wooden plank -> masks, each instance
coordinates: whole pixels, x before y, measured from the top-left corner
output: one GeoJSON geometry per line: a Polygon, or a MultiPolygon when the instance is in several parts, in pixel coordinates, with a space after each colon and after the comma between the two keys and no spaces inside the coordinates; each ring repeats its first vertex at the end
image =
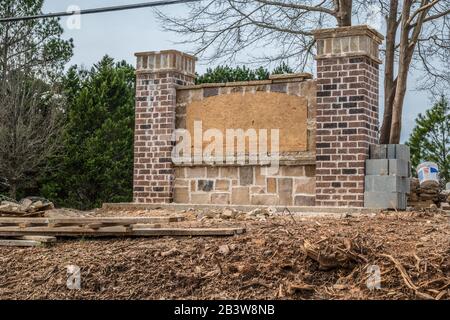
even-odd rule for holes
{"type": "Polygon", "coordinates": [[[246,229],[244,228],[156,228],[154,229],[141,229],[133,230],[133,235],[146,236],[231,236],[245,233],[246,229]]]}
{"type": "Polygon", "coordinates": [[[37,241],[43,243],[51,243],[56,242],[56,237],[50,236],[29,235],[28,235],[23,236],[17,237],[17,239],[22,240],[28,240],[37,241]]]}
{"type": "Polygon", "coordinates": [[[12,246],[27,247],[40,246],[42,243],[38,241],[30,240],[22,240],[12,239],[8,239],[6,240],[0,240],[0,246],[12,246]]]}
{"type": "Polygon", "coordinates": [[[163,224],[134,224],[131,226],[133,230],[140,229],[158,228],[162,228],[163,226],[163,224]]]}
{"type": "Polygon", "coordinates": [[[75,217],[47,218],[32,218],[10,217],[0,217],[0,225],[30,224],[33,225],[51,225],[55,226],[62,225],[78,225],[97,224],[122,225],[142,224],[163,223],[180,222],[186,219],[182,216],[169,217],[159,216],[153,217],[75,217]]]}
{"type": "Polygon", "coordinates": [[[84,236],[100,237],[113,236],[148,237],[155,236],[230,236],[244,233],[246,229],[241,227],[233,228],[138,228],[130,231],[127,227],[109,227],[96,230],[79,227],[60,227],[56,228],[40,227],[25,228],[13,227],[0,227],[0,237],[11,236],[36,235],[59,236],[63,237],[84,236]]]}

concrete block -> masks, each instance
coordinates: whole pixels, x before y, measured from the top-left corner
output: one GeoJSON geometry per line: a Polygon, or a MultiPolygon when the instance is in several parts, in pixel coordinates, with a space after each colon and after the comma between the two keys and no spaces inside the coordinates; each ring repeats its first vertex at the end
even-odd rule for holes
{"type": "Polygon", "coordinates": [[[387,145],[370,145],[369,151],[370,157],[370,159],[387,159],[387,145]]]}
{"type": "Polygon", "coordinates": [[[391,192],[364,192],[364,208],[389,209],[394,209],[405,210],[407,205],[407,198],[405,193],[391,192]]]}
{"type": "Polygon", "coordinates": [[[371,160],[366,160],[366,169],[365,174],[368,175],[380,175],[382,176],[389,175],[389,160],[387,159],[369,159],[371,160]]]}
{"type": "Polygon", "coordinates": [[[386,145],[370,145],[370,159],[399,159],[401,160],[410,161],[410,151],[408,146],[401,144],[390,144],[386,145]]]}
{"type": "Polygon", "coordinates": [[[387,146],[386,144],[387,152],[387,159],[396,159],[396,145],[392,144],[388,144],[387,146]]]}
{"type": "Polygon", "coordinates": [[[398,144],[397,146],[396,144],[396,152],[395,159],[397,159],[404,160],[409,162],[410,160],[410,147],[402,144],[398,144]]]}
{"type": "Polygon", "coordinates": [[[409,161],[401,159],[389,159],[389,175],[393,175],[403,177],[410,177],[410,165],[409,161]]]}
{"type": "Polygon", "coordinates": [[[366,161],[366,172],[365,170],[366,175],[378,175],[383,176],[390,175],[404,177],[410,177],[410,166],[409,162],[404,160],[398,159],[371,159],[366,161]]]}
{"type": "Polygon", "coordinates": [[[365,191],[372,192],[394,192],[409,193],[410,189],[410,183],[409,178],[396,176],[381,176],[371,175],[365,177],[365,191]]]}

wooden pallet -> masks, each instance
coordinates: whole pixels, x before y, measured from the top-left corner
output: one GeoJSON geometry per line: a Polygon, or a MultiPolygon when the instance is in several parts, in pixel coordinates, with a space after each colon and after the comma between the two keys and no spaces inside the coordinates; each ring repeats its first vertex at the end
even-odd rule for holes
{"type": "Polygon", "coordinates": [[[0,226],[31,226],[78,226],[92,225],[109,226],[127,226],[137,224],[167,223],[180,222],[184,221],[186,219],[182,216],[168,217],[160,217],[157,216],[153,217],[75,217],[47,218],[32,218],[10,217],[0,217],[0,226]]]}
{"type": "Polygon", "coordinates": [[[28,235],[40,235],[64,237],[77,237],[81,236],[94,237],[142,237],[165,236],[230,236],[245,233],[245,228],[240,227],[232,228],[139,228],[135,229],[126,227],[107,227],[99,229],[92,229],[81,227],[29,227],[25,228],[17,227],[0,227],[0,237],[14,237],[28,235]]]}
{"type": "Polygon", "coordinates": [[[74,237],[84,236],[91,237],[142,237],[165,236],[230,236],[244,233],[246,229],[241,227],[231,228],[192,228],[172,227],[162,226],[164,224],[184,221],[184,217],[179,216],[177,217],[97,217],[75,218],[71,217],[57,218],[4,218],[0,217],[0,237],[23,237],[15,240],[32,241],[40,241],[29,236],[74,237]]]}

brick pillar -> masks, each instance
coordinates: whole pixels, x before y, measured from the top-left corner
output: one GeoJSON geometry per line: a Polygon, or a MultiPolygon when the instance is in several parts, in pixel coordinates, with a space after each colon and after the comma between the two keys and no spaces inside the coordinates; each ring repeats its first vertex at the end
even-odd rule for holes
{"type": "Polygon", "coordinates": [[[382,62],[379,58],[379,46],[383,39],[382,35],[367,26],[355,26],[314,31],[314,35],[317,42],[317,96],[316,175],[316,206],[364,207],[364,167],[370,144],[377,143],[378,129],[379,81],[379,66],[382,62]]]}
{"type": "Polygon", "coordinates": [[[137,53],[136,88],[135,132],[134,155],[134,202],[143,203],[167,203],[172,201],[174,174],[173,164],[171,158],[172,144],[172,134],[175,128],[176,86],[194,84],[195,74],[195,57],[173,50],[166,51],[137,53]]]}

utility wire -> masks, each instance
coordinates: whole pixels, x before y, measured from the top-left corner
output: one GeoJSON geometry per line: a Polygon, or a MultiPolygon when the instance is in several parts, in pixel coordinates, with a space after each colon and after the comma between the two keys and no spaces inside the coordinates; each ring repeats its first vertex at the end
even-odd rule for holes
{"type": "Polygon", "coordinates": [[[77,15],[102,13],[107,12],[119,11],[136,9],[143,8],[162,6],[178,4],[201,1],[202,0],[165,0],[161,1],[157,1],[142,3],[127,5],[123,5],[106,7],[100,8],[88,9],[77,11],[60,12],[44,14],[30,16],[14,17],[6,17],[0,18],[0,23],[6,22],[10,22],[30,20],[46,18],[69,16],[77,14],[77,15]]]}

